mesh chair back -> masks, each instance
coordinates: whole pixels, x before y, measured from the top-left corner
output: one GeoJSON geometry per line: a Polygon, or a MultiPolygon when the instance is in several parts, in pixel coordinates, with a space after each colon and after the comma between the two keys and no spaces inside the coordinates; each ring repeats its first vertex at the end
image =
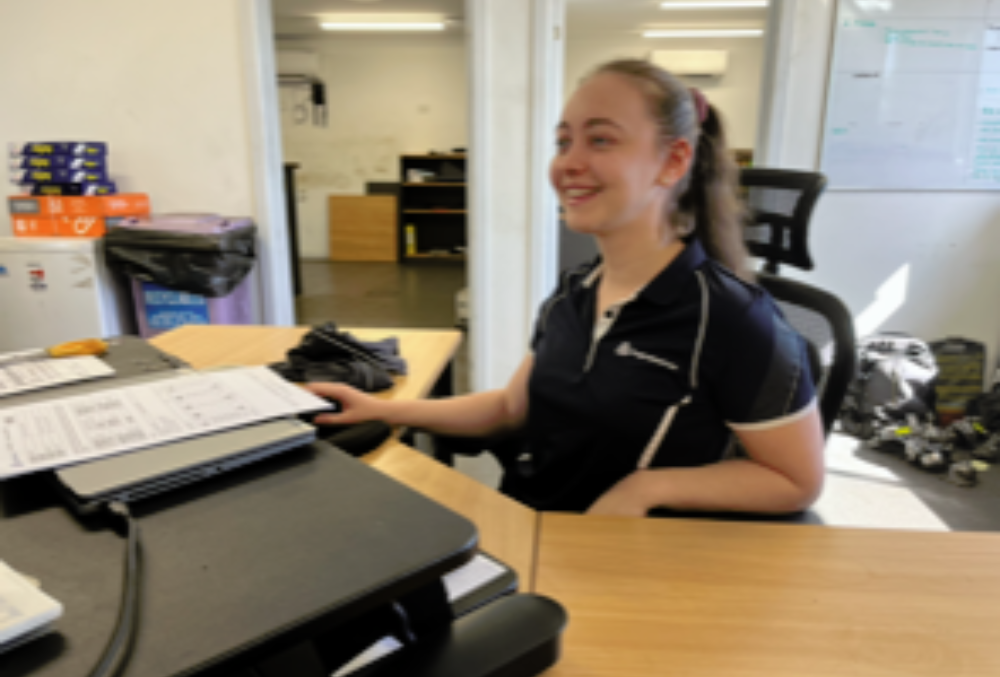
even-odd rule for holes
{"type": "Polygon", "coordinates": [[[740,182],[743,189],[750,220],[745,230],[746,243],[751,254],[765,260],[764,271],[776,275],[782,262],[808,271],[814,267],[808,248],[808,228],[812,212],[819,197],[826,187],[826,177],[820,173],[758,168],[745,168],[740,171],[740,182]]]}
{"type": "Polygon", "coordinates": [[[855,338],[852,317],[842,302],[835,296],[817,288],[789,279],[762,274],[758,278],[759,284],[767,290],[778,304],[790,325],[800,333],[817,352],[820,373],[814,374],[817,384],[817,393],[825,433],[829,433],[840,409],[849,384],[855,373],[855,338]]]}

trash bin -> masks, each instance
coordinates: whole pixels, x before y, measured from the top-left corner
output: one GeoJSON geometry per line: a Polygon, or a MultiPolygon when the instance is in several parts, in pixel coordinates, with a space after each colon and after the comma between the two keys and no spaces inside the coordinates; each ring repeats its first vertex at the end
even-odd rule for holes
{"type": "Polygon", "coordinates": [[[254,265],[256,228],[249,218],[229,218],[207,214],[174,214],[124,219],[108,231],[104,241],[108,266],[131,278],[137,321],[141,335],[147,338],[185,324],[249,324],[254,320],[249,275],[254,265]]]}

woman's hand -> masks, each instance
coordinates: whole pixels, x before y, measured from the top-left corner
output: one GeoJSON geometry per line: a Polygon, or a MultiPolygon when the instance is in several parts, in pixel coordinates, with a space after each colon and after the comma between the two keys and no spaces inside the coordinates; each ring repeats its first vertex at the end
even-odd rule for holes
{"type": "Polygon", "coordinates": [[[333,401],[339,406],[339,411],[335,413],[325,413],[317,416],[313,422],[322,425],[347,425],[372,420],[385,420],[388,412],[389,402],[372,396],[347,385],[338,383],[305,383],[305,388],[319,397],[333,401]]]}
{"type": "Polygon", "coordinates": [[[586,514],[593,515],[609,515],[635,517],[646,517],[648,512],[652,505],[646,495],[645,484],[648,472],[641,469],[627,476],[616,484],[601,496],[588,510],[586,514]]]}

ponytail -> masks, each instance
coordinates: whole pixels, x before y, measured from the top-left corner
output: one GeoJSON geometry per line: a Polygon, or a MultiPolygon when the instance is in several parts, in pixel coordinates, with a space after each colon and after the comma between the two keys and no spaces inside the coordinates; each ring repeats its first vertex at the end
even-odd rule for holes
{"type": "Polygon", "coordinates": [[[718,112],[709,104],[698,138],[686,188],[679,197],[674,215],[675,221],[682,233],[686,233],[686,239],[697,238],[702,244],[709,256],[727,267],[740,278],[750,281],[754,278],[747,261],[747,252],[743,234],[745,211],[737,192],[739,171],[726,142],[724,129],[718,112]]]}

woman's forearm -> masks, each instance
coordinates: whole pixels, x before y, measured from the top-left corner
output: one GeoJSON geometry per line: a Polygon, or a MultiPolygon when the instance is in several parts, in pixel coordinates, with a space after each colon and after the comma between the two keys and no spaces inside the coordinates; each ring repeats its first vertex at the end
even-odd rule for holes
{"type": "Polygon", "coordinates": [[[436,400],[390,401],[385,403],[383,420],[392,425],[403,425],[422,429],[437,434],[465,437],[483,437],[519,427],[524,417],[511,409],[505,390],[494,390],[485,392],[436,400]]]}
{"type": "Polygon", "coordinates": [[[638,492],[639,499],[651,509],[658,507],[688,511],[725,511],[781,514],[799,511],[809,507],[818,497],[822,487],[822,478],[796,482],[789,476],[749,459],[734,459],[700,467],[640,470],[622,482],[634,482],[633,491],[638,492]]]}

